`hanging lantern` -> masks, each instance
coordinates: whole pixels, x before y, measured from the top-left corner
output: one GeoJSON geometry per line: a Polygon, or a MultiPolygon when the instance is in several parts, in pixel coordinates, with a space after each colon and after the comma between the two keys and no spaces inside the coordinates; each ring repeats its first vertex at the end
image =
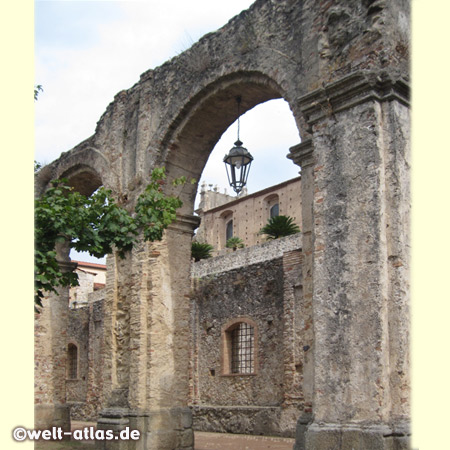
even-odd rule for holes
{"type": "Polygon", "coordinates": [[[240,107],[241,97],[236,98],[238,110],[238,123],[237,140],[234,144],[234,146],[224,158],[224,161],[227,173],[228,180],[230,185],[238,195],[241,191],[246,184],[251,164],[253,158],[246,148],[242,147],[242,143],[239,138],[240,126],[240,107]]]}

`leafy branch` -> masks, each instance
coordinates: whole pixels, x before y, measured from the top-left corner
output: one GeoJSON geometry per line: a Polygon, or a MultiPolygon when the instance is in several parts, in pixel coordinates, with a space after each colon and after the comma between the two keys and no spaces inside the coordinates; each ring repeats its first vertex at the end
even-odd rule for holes
{"type": "MultiPolygon", "coordinates": [[[[165,168],[157,168],[152,171],[150,183],[138,198],[134,212],[130,213],[113,199],[111,191],[101,187],[88,198],[71,188],[64,179],[52,181],[50,187],[42,196],[35,200],[35,305],[42,306],[42,300],[46,292],[57,292],[58,287],[78,286],[78,277],[76,273],[62,271],[58,263],[55,245],[59,242],[68,242],[70,247],[78,251],[85,251],[95,257],[100,258],[113,252],[113,247],[122,258],[132,249],[141,233],[145,241],[161,240],[165,229],[176,220],[176,210],[182,206],[182,202],[178,197],[166,195],[163,190],[166,178],[165,168]]],[[[173,185],[183,185],[186,181],[184,176],[173,181],[173,185]]]]}

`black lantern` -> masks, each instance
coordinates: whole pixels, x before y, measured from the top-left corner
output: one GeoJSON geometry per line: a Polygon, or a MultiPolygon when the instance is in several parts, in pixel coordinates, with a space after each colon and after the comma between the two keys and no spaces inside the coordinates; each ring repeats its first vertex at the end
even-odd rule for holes
{"type": "Polygon", "coordinates": [[[225,168],[226,166],[228,180],[230,185],[238,195],[241,191],[246,184],[251,164],[253,158],[246,148],[242,147],[242,143],[239,138],[240,124],[240,107],[241,97],[237,97],[238,113],[238,125],[237,140],[234,144],[234,146],[224,158],[225,168]]]}

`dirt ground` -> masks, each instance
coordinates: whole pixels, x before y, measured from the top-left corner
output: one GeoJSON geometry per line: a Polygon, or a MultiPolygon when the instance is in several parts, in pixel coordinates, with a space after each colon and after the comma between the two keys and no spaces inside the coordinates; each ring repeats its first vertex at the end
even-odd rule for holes
{"type": "MultiPolygon", "coordinates": [[[[294,443],[294,439],[274,437],[258,436],[201,432],[195,432],[195,450],[292,450],[294,443]]],[[[95,449],[95,443],[92,441],[84,441],[70,441],[57,442],[43,441],[35,443],[35,450],[46,450],[83,449],[95,449]]],[[[88,426],[95,425],[94,423],[72,422],[72,430],[88,426]]]]}

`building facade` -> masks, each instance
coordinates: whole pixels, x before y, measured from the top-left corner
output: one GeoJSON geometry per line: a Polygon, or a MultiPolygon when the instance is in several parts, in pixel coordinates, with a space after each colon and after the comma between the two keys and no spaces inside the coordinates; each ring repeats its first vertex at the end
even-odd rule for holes
{"type": "Polygon", "coordinates": [[[196,241],[205,242],[213,246],[216,253],[226,248],[226,243],[229,238],[234,236],[240,238],[247,247],[262,243],[267,239],[260,232],[261,228],[266,225],[269,219],[276,215],[283,215],[291,217],[300,228],[302,222],[301,211],[301,178],[298,177],[248,195],[245,191],[237,198],[230,197],[229,195],[220,193],[217,189],[206,189],[206,185],[203,185],[200,193],[201,199],[199,207],[195,212],[201,217],[201,222],[196,234],[196,241]]]}

